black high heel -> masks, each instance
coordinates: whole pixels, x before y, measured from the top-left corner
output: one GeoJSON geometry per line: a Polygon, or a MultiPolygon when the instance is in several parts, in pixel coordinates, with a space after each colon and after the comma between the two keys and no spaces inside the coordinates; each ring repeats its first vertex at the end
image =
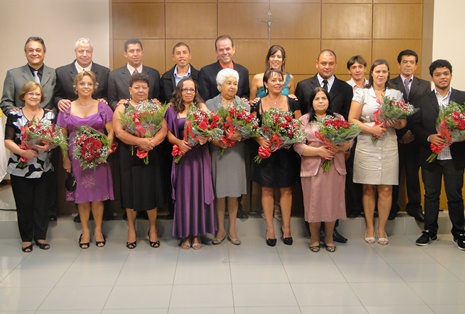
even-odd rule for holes
{"type": "Polygon", "coordinates": [[[88,249],[90,246],[90,241],[85,243],[81,243],[82,235],[82,233],[79,238],[79,245],[81,249],[88,249]]]}
{"type": "Polygon", "coordinates": [[[267,238],[266,240],[266,244],[269,246],[274,247],[276,245],[277,241],[277,239],[275,238],[267,238]]]}
{"type": "MultiPolygon", "coordinates": [[[[104,234],[102,232],[103,240],[104,241],[97,241],[96,238],[95,239],[96,245],[98,247],[104,247],[106,244],[106,238],[104,234]]],[[[94,232],[94,237],[95,237],[95,233],[94,232]]]]}
{"type": "Polygon", "coordinates": [[[22,251],[26,253],[31,253],[33,249],[33,247],[32,242],[29,246],[23,247],[22,246],[22,251]]]}
{"type": "Polygon", "coordinates": [[[290,237],[284,237],[284,233],[282,228],[281,229],[283,241],[283,243],[287,245],[291,245],[293,244],[293,240],[292,236],[290,237]]]}
{"type": "Polygon", "coordinates": [[[47,250],[50,249],[50,244],[48,243],[41,243],[37,241],[35,241],[36,245],[40,248],[39,249],[43,250],[47,250]]]}
{"type": "Polygon", "coordinates": [[[158,240],[154,242],[153,243],[150,239],[150,229],[149,229],[147,234],[149,239],[150,246],[153,248],[159,248],[160,246],[160,241],[158,240]]]}

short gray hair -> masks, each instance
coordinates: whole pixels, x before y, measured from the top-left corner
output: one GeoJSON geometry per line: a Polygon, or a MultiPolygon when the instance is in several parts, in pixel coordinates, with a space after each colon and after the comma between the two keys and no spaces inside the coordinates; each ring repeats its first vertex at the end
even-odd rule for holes
{"type": "Polygon", "coordinates": [[[82,37],[84,38],[80,38],[76,41],[75,46],[75,52],[78,48],[79,44],[90,44],[92,52],[93,50],[93,46],[89,38],[88,38],[82,37]]]}
{"type": "Polygon", "coordinates": [[[220,90],[219,85],[223,84],[228,77],[234,77],[239,83],[239,75],[237,71],[233,69],[229,68],[226,68],[219,71],[216,77],[217,86],[218,90],[220,90]]]}

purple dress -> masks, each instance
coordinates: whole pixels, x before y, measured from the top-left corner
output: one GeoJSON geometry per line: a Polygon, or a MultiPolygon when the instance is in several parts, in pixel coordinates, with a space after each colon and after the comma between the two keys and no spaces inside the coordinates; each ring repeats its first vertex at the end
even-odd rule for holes
{"type": "MultiPolygon", "coordinates": [[[[211,159],[209,152],[208,145],[196,145],[182,157],[179,163],[173,163],[171,176],[172,188],[172,196],[174,203],[174,207],[173,236],[180,238],[202,235],[208,233],[215,234],[217,229],[216,224],[216,214],[214,206],[214,194],[212,178],[211,159]]],[[[176,113],[172,107],[169,107],[165,117],[169,129],[177,138],[182,139],[184,131],[185,118],[178,118],[176,113]]]]}
{"type": "Polygon", "coordinates": [[[114,200],[112,179],[110,165],[107,163],[98,165],[95,169],[87,169],[83,170],[80,166],[79,161],[71,156],[74,148],[73,141],[78,127],[85,125],[89,126],[103,133],[105,130],[105,123],[112,121],[113,113],[109,106],[100,102],[98,104],[98,113],[85,118],[81,118],[70,114],[70,107],[64,112],[60,112],[58,116],[57,125],[67,129],[69,139],[68,143],[69,147],[68,151],[68,155],[72,163],[72,170],[77,182],[75,191],[71,192],[67,191],[66,198],[67,201],[73,201],[77,204],[96,201],[114,200]]]}

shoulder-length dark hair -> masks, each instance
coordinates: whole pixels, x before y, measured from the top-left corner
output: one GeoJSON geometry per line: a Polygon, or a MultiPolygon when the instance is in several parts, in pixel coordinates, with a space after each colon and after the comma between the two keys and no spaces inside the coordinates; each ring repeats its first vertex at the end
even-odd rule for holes
{"type": "Polygon", "coordinates": [[[309,122],[316,121],[317,119],[315,111],[313,105],[313,101],[315,98],[318,92],[323,91],[326,96],[328,100],[328,107],[326,111],[327,115],[333,115],[334,117],[334,113],[332,111],[332,104],[330,96],[328,92],[322,87],[318,86],[312,90],[309,96],[309,103],[308,108],[309,118],[309,122]]]}
{"type": "Polygon", "coordinates": [[[390,79],[390,68],[388,63],[387,60],[383,59],[378,59],[374,61],[370,69],[369,82],[366,86],[368,88],[369,88],[373,86],[373,76],[372,74],[375,67],[383,64],[387,66],[388,72],[387,80],[384,87],[386,88],[384,89],[391,88],[390,79]]]}
{"type": "Polygon", "coordinates": [[[180,112],[184,111],[186,107],[183,102],[182,95],[183,83],[186,81],[191,81],[194,83],[195,89],[195,94],[193,102],[196,107],[199,107],[199,104],[203,102],[203,101],[198,91],[198,86],[194,80],[190,77],[188,77],[180,80],[176,87],[170,102],[172,103],[173,108],[176,112],[180,112]]]}
{"type": "Polygon", "coordinates": [[[283,62],[280,70],[283,72],[285,72],[285,67],[286,55],[285,51],[283,47],[279,45],[272,45],[269,49],[266,56],[265,65],[266,63],[266,68],[269,69],[270,68],[270,64],[269,61],[270,57],[277,53],[279,51],[281,52],[282,56],[282,60],[283,62]]]}

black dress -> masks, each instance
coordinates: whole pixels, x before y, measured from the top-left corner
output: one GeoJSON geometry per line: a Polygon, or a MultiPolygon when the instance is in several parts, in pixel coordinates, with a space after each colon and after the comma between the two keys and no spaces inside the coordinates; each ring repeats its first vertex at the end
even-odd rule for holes
{"type": "MultiPolygon", "coordinates": [[[[292,148],[286,149],[282,148],[272,153],[270,157],[263,159],[260,164],[252,162],[251,179],[264,187],[276,188],[291,187],[295,184],[299,177],[300,171],[300,157],[292,148]]],[[[256,112],[261,127],[263,111],[261,104],[261,100],[252,108],[251,112],[256,112]]],[[[293,112],[300,109],[298,103],[294,100],[288,97],[288,111],[293,112]]],[[[258,150],[259,144],[255,141],[251,141],[251,157],[253,158],[258,155],[258,150]]]]}
{"type": "Polygon", "coordinates": [[[162,156],[159,145],[154,148],[148,155],[149,161],[148,165],[145,165],[144,160],[136,156],[136,147],[132,145],[128,145],[120,142],[119,150],[121,175],[121,199],[123,208],[130,208],[136,211],[150,210],[165,205],[167,193],[167,189],[163,183],[162,170],[162,156]]]}

